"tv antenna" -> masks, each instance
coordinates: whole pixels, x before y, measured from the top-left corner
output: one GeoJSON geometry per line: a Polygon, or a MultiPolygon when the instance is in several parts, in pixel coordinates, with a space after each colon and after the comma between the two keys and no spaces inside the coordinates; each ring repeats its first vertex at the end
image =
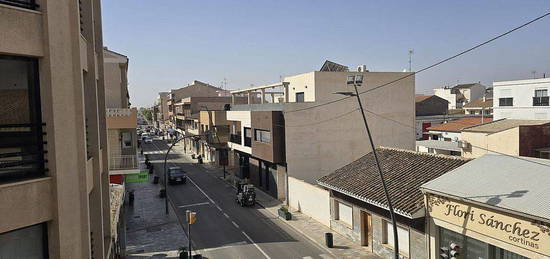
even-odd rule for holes
{"type": "Polygon", "coordinates": [[[412,72],[412,55],[414,54],[414,50],[412,49],[411,48],[408,52],[409,58],[409,72],[412,72]]]}

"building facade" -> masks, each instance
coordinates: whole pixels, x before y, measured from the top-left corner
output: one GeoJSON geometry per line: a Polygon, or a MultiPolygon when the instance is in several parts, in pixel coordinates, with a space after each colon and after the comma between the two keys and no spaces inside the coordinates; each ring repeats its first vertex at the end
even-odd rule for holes
{"type": "Polygon", "coordinates": [[[0,224],[0,258],[110,258],[112,249],[112,233],[110,221],[110,197],[105,108],[105,98],[101,12],[100,1],[94,0],[80,1],[6,1],[0,4],[0,82],[0,97],[2,105],[0,116],[0,213],[2,217],[0,224]]]}
{"type": "Polygon", "coordinates": [[[459,84],[453,87],[446,87],[434,89],[434,94],[448,101],[448,110],[458,109],[462,109],[464,105],[472,101],[483,97],[486,91],[485,87],[479,83],[471,83],[469,84],[459,84]]]}
{"type": "Polygon", "coordinates": [[[495,120],[503,119],[536,120],[550,120],[550,104],[549,100],[550,78],[544,78],[540,79],[535,79],[493,82],[493,94],[494,98],[493,107],[495,120]]]}

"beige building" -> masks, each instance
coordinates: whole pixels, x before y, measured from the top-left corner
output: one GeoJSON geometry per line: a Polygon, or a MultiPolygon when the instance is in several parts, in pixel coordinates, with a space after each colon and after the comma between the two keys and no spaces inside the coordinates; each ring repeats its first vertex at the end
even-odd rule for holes
{"type": "Polygon", "coordinates": [[[460,136],[462,142],[462,156],[469,158],[476,158],[488,153],[499,153],[516,156],[524,156],[546,158],[549,154],[547,150],[550,146],[550,121],[546,120],[523,120],[501,119],[480,125],[466,128],[461,131],[460,136]]]}
{"type": "MultiPolygon", "coordinates": [[[[239,159],[230,157],[230,162],[250,176],[259,175],[261,185],[265,188],[264,182],[276,183],[277,190],[269,190],[273,196],[281,199],[281,193],[287,193],[290,206],[307,214],[326,225],[330,225],[330,192],[318,186],[316,180],[356,160],[371,151],[356,98],[349,98],[335,101],[344,97],[333,93],[353,91],[353,87],[347,84],[347,75],[363,75],[363,84],[359,88],[360,93],[407,75],[401,72],[369,72],[364,69],[360,72],[347,71],[347,68],[336,64],[336,69],[326,69],[327,62],[321,70],[287,77],[281,83],[233,91],[234,96],[260,97],[259,103],[249,102],[249,105],[234,105],[228,113],[228,120],[233,121],[237,129],[232,129],[231,134],[242,134],[242,137],[235,139],[240,143],[230,141],[229,146],[239,154],[239,159]],[[264,153],[254,148],[254,142],[262,142],[263,137],[258,138],[257,133],[250,130],[256,129],[255,123],[258,130],[270,132],[271,153],[281,155],[285,158],[271,161],[262,157],[264,153]],[[240,158],[248,155],[261,162],[258,167],[240,158]],[[282,146],[275,142],[275,132],[284,129],[278,136],[285,140],[282,146]],[[271,112],[271,115],[262,114],[258,112],[271,112]]],[[[376,146],[388,146],[411,150],[415,150],[415,77],[411,76],[385,87],[379,88],[361,96],[376,146]]]]}
{"type": "Polygon", "coordinates": [[[0,258],[111,258],[112,237],[109,200],[110,193],[109,184],[105,106],[105,98],[101,12],[100,0],[69,1],[65,0],[49,1],[17,1],[5,0],[0,5],[0,102],[0,158],[0,254],[0,258]]]}

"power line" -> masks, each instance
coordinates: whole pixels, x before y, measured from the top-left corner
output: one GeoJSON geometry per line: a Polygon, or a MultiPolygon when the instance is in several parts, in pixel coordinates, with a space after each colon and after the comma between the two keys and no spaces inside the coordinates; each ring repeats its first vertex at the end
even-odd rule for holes
{"type": "MultiPolygon", "coordinates": [[[[412,72],[404,76],[399,78],[359,93],[359,94],[363,94],[389,85],[412,76],[418,74],[456,58],[474,50],[490,43],[523,28],[529,25],[550,15],[550,12],[547,13],[529,21],[523,24],[485,41],[474,46],[450,57],[442,60],[431,65],[421,69],[415,72],[412,72]]],[[[319,107],[342,101],[351,97],[348,96],[328,102],[304,108],[289,111],[285,111],[285,113],[289,113],[302,111],[319,107]]]]}

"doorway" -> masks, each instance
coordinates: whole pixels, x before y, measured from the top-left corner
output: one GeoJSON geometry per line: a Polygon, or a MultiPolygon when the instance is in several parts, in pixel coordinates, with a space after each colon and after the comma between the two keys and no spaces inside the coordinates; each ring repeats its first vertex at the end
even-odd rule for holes
{"type": "Polygon", "coordinates": [[[370,214],[366,212],[362,211],[361,212],[361,245],[369,248],[369,251],[372,251],[372,218],[370,214]]]}

